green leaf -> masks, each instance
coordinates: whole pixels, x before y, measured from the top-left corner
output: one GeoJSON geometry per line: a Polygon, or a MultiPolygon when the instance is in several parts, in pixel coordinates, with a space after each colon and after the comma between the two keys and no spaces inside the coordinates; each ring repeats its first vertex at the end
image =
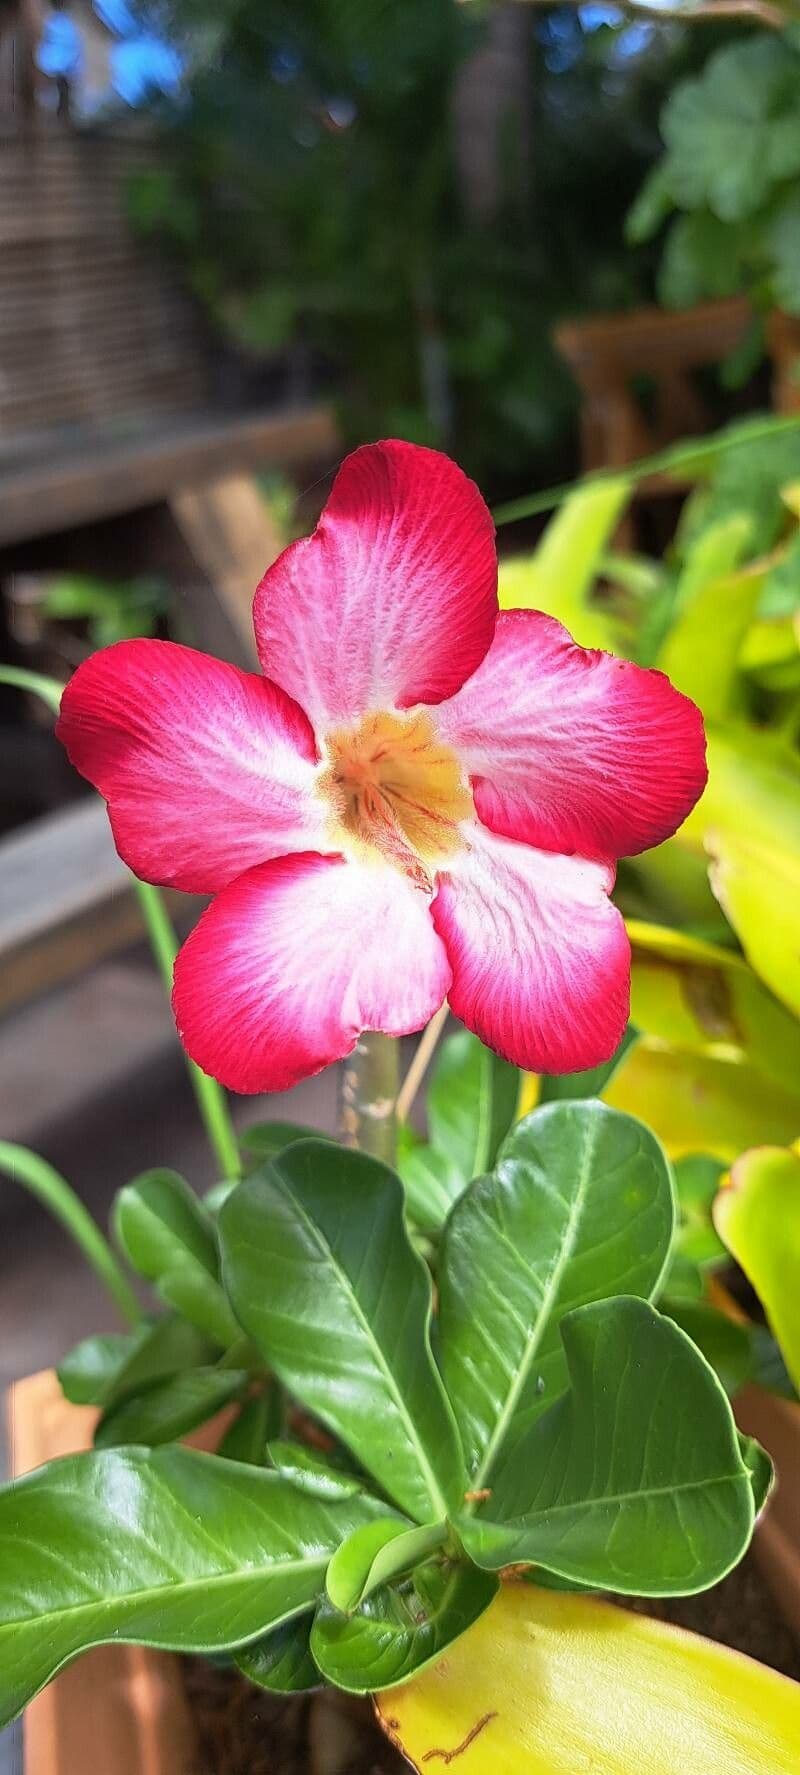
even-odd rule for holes
{"type": "Polygon", "coordinates": [[[154,1169],[143,1174],[117,1192],[112,1215],[115,1236],[122,1250],[134,1268],[148,1280],[157,1281],[188,1253],[215,1279],[217,1274],[217,1253],[211,1219],[184,1179],[178,1173],[164,1169],[154,1169]]]}
{"type": "Polygon", "coordinates": [[[668,179],[674,199],[683,209],[696,209],[705,204],[722,220],[733,221],[756,214],[765,204],[776,182],[800,173],[800,100],[797,93],[797,58],[777,35],[760,33],[747,40],[724,47],[711,56],[699,78],[684,81],[675,88],[662,113],[661,125],[668,152],[668,179]]]}
{"type": "Polygon", "coordinates": [[[672,1156],[704,1151],[730,1162],[749,1145],[772,1138],[791,1140],[797,1132],[798,1100],[750,1065],[670,1049],[655,1040],[642,1038],[634,1044],[606,1090],[606,1102],[641,1118],[661,1140],[672,1156]]]}
{"type": "Polygon", "coordinates": [[[667,234],[658,275],[658,292],[660,300],[667,307],[684,308],[709,298],[719,299],[738,294],[742,286],[742,249],[745,245],[744,230],[721,220],[708,210],[701,210],[676,217],[667,234]]]}
{"type": "Polygon", "coordinates": [[[719,1262],[724,1256],[724,1247],[713,1225],[711,1210],[725,1168],[720,1161],[707,1154],[696,1153],[685,1155],[676,1161],[674,1171],[679,1203],[680,1223],[677,1236],[677,1250],[683,1258],[696,1265],[703,1266],[719,1262]]]}
{"type": "Polygon", "coordinates": [[[466,1549],[478,1564],[494,1569],[515,1562],[536,1563],[580,1583],[623,1594],[656,1595],[692,1594],[713,1584],[734,1566],[749,1542],[755,1517],[750,1474],[741,1456],[730,1405],[713,1372],[679,1328],[641,1300],[621,1297],[580,1308],[561,1323],[572,1389],[529,1429],[494,1475],[491,1499],[482,1517],[463,1517],[458,1525],[466,1549]]]}
{"type": "Polygon", "coordinates": [[[765,1146],[743,1154],[732,1167],[729,1186],[721,1190],[714,1205],[714,1221],[720,1236],[755,1288],[795,1385],[800,1387],[800,1222],[800,1152],[765,1146]]]}
{"type": "Polygon", "coordinates": [[[429,1272],[411,1247],[405,1227],[403,1188],[395,1174],[374,1159],[321,1142],[309,1141],[290,1146],[237,1188],[220,1212],[224,1282],[238,1318],[281,1381],[334,1432],[400,1507],[417,1520],[438,1520],[460,1503],[465,1481],[456,1428],[430,1350],[431,1283],[429,1272]]]}
{"type": "MultiPolygon", "coordinates": [[[[57,1369],[58,1378],[65,1397],[72,1403],[78,1405],[103,1405],[110,1394],[116,1377],[127,1360],[144,1340],[140,1333],[110,1333],[92,1336],[81,1342],[67,1355],[57,1369]]],[[[144,1337],[148,1334],[149,1328],[145,1328],[144,1337]]]]}
{"type": "Polygon", "coordinates": [[[761,842],[745,830],[727,827],[712,831],[707,844],[713,859],[709,874],[713,891],[738,935],[751,965],[777,996],[800,1017],[800,853],[793,848],[788,833],[777,831],[771,841],[761,842]]]}
{"type": "Polygon", "coordinates": [[[318,1668],[329,1681],[350,1692],[361,1694],[392,1687],[439,1658],[444,1649],[471,1626],[494,1599],[498,1587],[496,1579],[472,1566],[439,1561],[419,1567],[411,1579],[385,1586],[368,1597],[354,1614],[342,1615],[326,1599],[319,1605],[311,1634],[311,1650],[318,1668]]]}
{"type": "Polygon", "coordinates": [[[219,1264],[213,1219],[182,1177],[168,1170],[153,1170],[143,1174],[118,1192],[113,1211],[113,1225],[118,1242],[136,1271],[158,1286],[159,1295],[198,1328],[226,1349],[241,1333],[218,1281],[219,1264]]]}
{"type": "Polygon", "coordinates": [[[113,1335],[108,1338],[90,1338],[73,1350],[58,1370],[66,1396],[74,1403],[91,1403],[105,1408],[179,1372],[207,1364],[216,1352],[209,1341],[181,1319],[170,1314],[153,1321],[144,1322],[135,1332],[119,1340],[113,1335]],[[119,1359],[113,1361],[115,1348],[119,1359]]]}
{"type": "Polygon", "coordinates": [[[443,1042],[429,1090],[427,1109],[431,1141],[435,1148],[448,1156],[466,1181],[492,1167],[500,1144],[512,1124],[518,1102],[520,1079],[519,1070],[497,1056],[468,1031],[461,1029],[443,1042]]]}
{"type": "Polygon", "coordinates": [[[745,636],[756,613],[767,570],[761,565],[732,572],[745,557],[751,536],[751,520],[746,516],[730,518],[703,536],[704,554],[713,554],[713,561],[705,559],[703,577],[694,579],[690,595],[681,599],[680,586],[678,612],[655,661],[659,669],[666,673],[677,688],[697,703],[708,722],[721,723],[736,711],[736,696],[739,679],[739,659],[745,636]]]}
{"type": "Polygon", "coordinates": [[[750,1377],[754,1366],[754,1355],[749,1326],[734,1321],[704,1300],[674,1299],[668,1292],[659,1302],[659,1309],[679,1326],[699,1349],[715,1372],[728,1395],[733,1397],[750,1377]]]}
{"type": "Polygon", "coordinates": [[[551,518],[534,555],[508,558],[501,563],[499,579],[499,600],[502,609],[529,608],[541,610],[565,624],[576,641],[583,646],[609,647],[609,625],[602,613],[587,602],[602,557],[630,496],[632,482],[627,474],[618,474],[572,489],[555,515],[551,518]]]}
{"type": "Polygon", "coordinates": [[[342,1613],[351,1613],[374,1591],[426,1560],[444,1544],[449,1532],[447,1523],[411,1527],[399,1518],[387,1518],[359,1526],[340,1546],[331,1560],[326,1576],[326,1593],[332,1605],[342,1613]]]}
{"type": "Polygon", "coordinates": [[[284,1410],[279,1388],[272,1383],[268,1389],[246,1400],[220,1442],[217,1452],[221,1457],[260,1466],[266,1464],[268,1439],[279,1427],[284,1410]]]}
{"type": "Polygon", "coordinates": [[[770,1496],[775,1480],[775,1472],[772,1460],[767,1452],[755,1438],[745,1436],[740,1433],[739,1438],[740,1454],[749,1474],[753,1493],[756,1518],[760,1516],[770,1496]]]}
{"type": "Polygon", "coordinates": [[[289,1483],[311,1496],[331,1500],[348,1498],[364,1488],[358,1476],[321,1458],[302,1444],[279,1438],[269,1441],[266,1452],[269,1462],[289,1483]]]}
{"type": "Polygon", "coordinates": [[[566,1358],[559,1335],[560,1319],[578,1305],[623,1291],[648,1297],[658,1288],[670,1251],[675,1213],[671,1172],[658,1142],[642,1124],[595,1101],[549,1105],[519,1122],[503,1146],[494,1175],[476,1180],[454,1210],[445,1230],[440,1267],[440,1339],[443,1373],[463,1439],[471,1489],[482,1488],[506,1442],[515,1440],[568,1385],[566,1358]]]}
{"type": "Polygon", "coordinates": [[[209,1368],[199,1368],[175,1375],[148,1388],[146,1392],[128,1397],[105,1413],[96,1428],[94,1439],[96,1448],[110,1448],[133,1444],[154,1447],[180,1438],[212,1416],[242,1392],[248,1381],[247,1372],[209,1368]]]}
{"type": "Polygon", "coordinates": [[[299,1140],[312,1139],[328,1141],[331,1137],[319,1130],[309,1126],[281,1121],[254,1124],[241,1133],[240,1142],[243,1149],[259,1158],[269,1158],[283,1150],[286,1146],[299,1140]]]}
{"type": "Polygon", "coordinates": [[[404,1187],[410,1217],[423,1232],[438,1236],[450,1210],[463,1192],[467,1179],[449,1154],[417,1138],[407,1126],[401,1125],[398,1130],[397,1168],[404,1187]]]}
{"type": "Polygon", "coordinates": [[[751,1327],[755,1363],[753,1377],[755,1382],[766,1390],[788,1399],[797,1400],[798,1394],[793,1384],[778,1344],[768,1327],[756,1324],[751,1327]]]}
{"type": "Polygon", "coordinates": [[[263,1637],[235,1653],[234,1662],[247,1678],[261,1688],[277,1694],[293,1694],[310,1691],[322,1686],[322,1679],[310,1652],[310,1632],[313,1616],[309,1613],[286,1622],[263,1637]]]}
{"type": "Polygon", "coordinates": [[[362,1496],[334,1504],[302,1498],[274,1474],[177,1446],[153,1451],[138,1449],[98,1451],[61,1459],[0,1490],[0,1722],[5,1723],[74,1655],[92,1646],[113,1641],[203,1653],[235,1648],[310,1607],[321,1592],[330,1555],[353,1528],[385,1508],[362,1496]]]}

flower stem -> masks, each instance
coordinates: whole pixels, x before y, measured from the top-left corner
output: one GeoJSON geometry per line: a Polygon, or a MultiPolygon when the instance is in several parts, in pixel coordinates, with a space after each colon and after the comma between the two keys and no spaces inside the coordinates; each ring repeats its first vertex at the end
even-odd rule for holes
{"type": "MultiPolygon", "coordinates": [[[[223,1179],[238,1178],[241,1174],[241,1158],[226,1096],[218,1082],[206,1075],[186,1056],[186,1065],[202,1119],[223,1179]]],[[[132,877],[153,952],[169,995],[172,990],[173,966],[178,950],[178,941],[159,889],[132,877]]]]}
{"type": "Polygon", "coordinates": [[[124,1318],[133,1326],[141,1321],[142,1311],[122,1268],[109,1244],[82,1202],[66,1181],[48,1162],[26,1148],[0,1140],[0,1169],[37,1198],[63,1226],[83,1252],[84,1256],[108,1290],[124,1318]]]}
{"type": "Polygon", "coordinates": [[[395,1107],[398,1092],[399,1052],[397,1039],[377,1032],[363,1032],[352,1054],[343,1062],[340,1093],[340,1135],[343,1146],[358,1149],[394,1166],[396,1154],[396,1130],[395,1107]]]}

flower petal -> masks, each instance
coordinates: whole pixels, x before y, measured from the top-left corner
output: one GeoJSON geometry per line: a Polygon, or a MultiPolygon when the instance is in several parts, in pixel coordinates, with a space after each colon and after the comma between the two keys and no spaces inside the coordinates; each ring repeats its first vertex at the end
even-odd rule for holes
{"type": "Polygon", "coordinates": [[[214,892],[260,861],[291,851],[324,847],[325,808],[313,793],[316,751],[312,730],[301,710],[275,685],[189,648],[152,639],[117,643],[82,663],[64,692],[57,732],[75,766],[106,797],[117,850],[141,878],[191,892],[214,892]]]}
{"type": "Polygon", "coordinates": [[[442,738],[456,749],[472,778],[478,816],[496,831],[546,849],[604,857],[630,856],[664,840],[680,825],[701,794],[706,781],[705,744],[701,713],[661,672],[644,669],[606,653],[577,647],[562,624],[539,612],[522,610],[500,614],[491,650],[463,689],[435,713],[442,738]]]}
{"type": "Polygon", "coordinates": [[[477,824],[469,829],[469,846],[441,878],[432,909],[434,925],[444,941],[454,978],[448,996],[452,1010],[481,1040],[515,1064],[532,1071],[559,1073],[588,1069],[612,1057],[623,1035],[629,1012],[630,948],[622,917],[608,898],[615,874],[611,865],[539,851],[495,835],[477,824]]]}
{"type": "Polygon", "coordinates": [[[497,613],[497,570],[492,519],[477,488],[450,459],[438,452],[397,440],[361,447],[344,461],[314,534],[291,545],[265,575],[256,592],[253,621],[263,670],[301,704],[319,733],[371,711],[451,697],[478,664],[490,645],[497,613]]]}
{"type": "Polygon", "coordinates": [[[243,1093],[284,1090],[351,1052],[363,1028],[378,1029],[395,1036],[419,1029],[442,1003],[451,978],[444,946],[433,929],[429,900],[393,868],[307,854],[275,860],[252,870],[228,887],[207,909],[176,959],[173,1005],[180,1037],[197,1065],[232,1089],[243,1093]]]}

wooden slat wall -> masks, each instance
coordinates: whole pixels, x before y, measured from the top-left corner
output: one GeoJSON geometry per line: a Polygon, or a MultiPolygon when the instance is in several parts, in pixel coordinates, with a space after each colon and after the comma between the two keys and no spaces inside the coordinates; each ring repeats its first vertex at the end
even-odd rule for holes
{"type": "Polygon", "coordinates": [[[131,172],[157,163],[154,145],[132,138],[79,134],[53,126],[28,139],[0,138],[0,453],[10,453],[54,428],[113,421],[123,424],[139,417],[204,405],[208,395],[208,371],[197,319],[172,271],[137,240],[126,217],[126,185],[131,172]]]}

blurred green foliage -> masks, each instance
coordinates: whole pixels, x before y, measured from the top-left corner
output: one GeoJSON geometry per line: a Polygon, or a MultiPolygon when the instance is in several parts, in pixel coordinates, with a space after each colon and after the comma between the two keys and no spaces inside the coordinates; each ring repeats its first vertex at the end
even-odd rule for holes
{"type": "Polygon", "coordinates": [[[800,314],[800,27],[792,25],[782,34],[758,32],[714,50],[702,72],[677,84],[661,111],[664,154],[648,176],[628,219],[628,238],[636,244],[652,238],[669,218],[658,282],[660,299],[669,306],[685,307],[699,300],[747,292],[758,310],[775,305],[792,314],[800,314]]]}
{"type": "Polygon", "coordinates": [[[483,41],[487,18],[455,0],[391,0],[173,0],[158,7],[160,26],[185,43],[189,73],[180,103],[161,105],[163,168],[139,178],[130,194],[139,226],[170,240],[218,329],[256,364],[287,348],[337,389],[346,442],[389,433],[452,447],[469,470],[496,487],[525,485],[569,435],[576,394],[547,337],[551,323],[565,312],[627,306],[648,295],[650,253],[632,254],[623,242],[624,215],[659,144],[653,121],[672,78],[699,59],[697,37],[677,26],[586,23],[574,7],[519,9],[523,67],[512,110],[497,122],[497,196],[489,214],[476,214],[459,154],[455,113],[466,64],[483,41]]]}

